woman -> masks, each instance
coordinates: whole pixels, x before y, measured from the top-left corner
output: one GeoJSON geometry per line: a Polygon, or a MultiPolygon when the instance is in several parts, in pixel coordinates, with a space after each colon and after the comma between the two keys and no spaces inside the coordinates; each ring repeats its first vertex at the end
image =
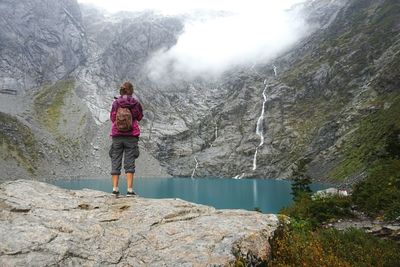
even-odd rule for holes
{"type": "Polygon", "coordinates": [[[122,160],[124,157],[124,169],[126,174],[127,186],[127,196],[132,196],[136,195],[133,190],[133,180],[135,172],[135,161],[139,155],[139,150],[138,143],[140,134],[140,130],[138,122],[142,119],[143,115],[142,107],[140,103],[133,95],[134,89],[132,84],[128,81],[122,84],[120,88],[120,96],[113,102],[110,117],[112,124],[111,132],[112,142],[109,154],[111,159],[111,167],[112,183],[113,189],[112,193],[117,196],[119,195],[119,190],[118,186],[119,176],[121,174],[122,160]]]}

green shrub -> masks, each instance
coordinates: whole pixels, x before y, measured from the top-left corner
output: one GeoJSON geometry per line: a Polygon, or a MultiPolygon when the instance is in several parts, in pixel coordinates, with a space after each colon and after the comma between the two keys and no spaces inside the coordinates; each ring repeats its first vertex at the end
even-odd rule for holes
{"type": "Polygon", "coordinates": [[[369,170],[367,179],[354,186],[354,191],[352,195],[352,199],[359,209],[365,212],[370,216],[378,217],[379,216],[387,220],[395,219],[400,216],[400,159],[382,159],[374,164],[369,170]]]}
{"type": "Polygon", "coordinates": [[[338,257],[331,251],[324,249],[323,244],[319,241],[317,233],[312,232],[309,228],[309,223],[305,222],[299,222],[292,219],[292,223],[288,225],[286,224],[278,231],[275,234],[274,238],[271,242],[272,257],[269,266],[279,267],[280,266],[351,266],[338,257]]]}
{"type": "Polygon", "coordinates": [[[311,178],[310,177],[303,174],[302,174],[294,177],[291,188],[292,192],[291,193],[293,196],[293,200],[296,201],[301,198],[308,195],[311,195],[312,191],[310,187],[311,182],[311,178]]]}
{"type": "Polygon", "coordinates": [[[314,227],[320,226],[319,225],[324,222],[327,222],[341,218],[349,217],[353,216],[350,209],[351,207],[351,198],[347,197],[339,196],[332,196],[323,198],[319,198],[312,200],[310,196],[306,194],[302,194],[297,200],[291,207],[284,208],[281,212],[286,215],[293,218],[304,220],[309,220],[314,227]]]}
{"type": "Polygon", "coordinates": [[[349,229],[342,232],[335,229],[325,229],[318,232],[320,242],[322,243],[323,247],[335,254],[338,257],[348,262],[352,266],[398,266],[400,259],[399,246],[393,241],[380,239],[364,232],[364,231],[357,229],[349,229]]]}

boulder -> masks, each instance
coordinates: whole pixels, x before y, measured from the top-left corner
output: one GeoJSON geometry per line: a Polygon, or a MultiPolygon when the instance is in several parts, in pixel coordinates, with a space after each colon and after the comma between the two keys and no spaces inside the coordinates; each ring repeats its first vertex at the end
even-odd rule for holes
{"type": "Polygon", "coordinates": [[[279,221],[276,215],[240,210],[217,210],[211,207],[200,205],[177,199],[151,199],[140,197],[122,197],[116,198],[109,193],[91,190],[71,190],[61,189],[53,185],[35,181],[19,180],[0,184],[0,234],[2,238],[0,245],[0,266],[46,266],[50,265],[89,266],[222,266],[233,264],[237,259],[254,264],[269,260],[270,252],[269,240],[279,225],[279,221]]]}
{"type": "Polygon", "coordinates": [[[319,198],[325,198],[333,196],[341,196],[345,197],[349,195],[347,191],[345,190],[341,190],[331,187],[333,188],[323,189],[325,190],[320,190],[313,194],[312,198],[314,199],[319,198]]]}

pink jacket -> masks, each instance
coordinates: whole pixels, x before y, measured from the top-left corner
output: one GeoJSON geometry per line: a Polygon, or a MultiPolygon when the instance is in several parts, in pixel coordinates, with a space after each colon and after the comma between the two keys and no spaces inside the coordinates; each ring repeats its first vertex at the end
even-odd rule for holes
{"type": "Polygon", "coordinates": [[[111,134],[109,135],[113,137],[120,136],[131,136],[140,137],[140,130],[138,122],[143,118],[143,114],[142,107],[139,101],[135,97],[127,95],[124,95],[119,97],[113,102],[112,107],[110,114],[110,119],[112,123],[111,134]],[[115,123],[116,119],[116,115],[118,107],[127,107],[131,109],[132,115],[132,131],[126,132],[122,132],[118,131],[115,123]]]}

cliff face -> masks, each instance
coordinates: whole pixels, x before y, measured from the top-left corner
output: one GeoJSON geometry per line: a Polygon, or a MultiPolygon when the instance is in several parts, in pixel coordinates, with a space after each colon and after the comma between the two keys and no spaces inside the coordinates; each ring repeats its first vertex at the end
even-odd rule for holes
{"type": "Polygon", "coordinates": [[[273,177],[289,177],[293,171],[305,171],[313,178],[341,182],[347,179],[349,183],[363,176],[363,170],[375,157],[386,154],[387,138],[398,131],[400,115],[398,111],[400,90],[398,82],[399,56],[399,4],[395,1],[333,1],[330,7],[327,3],[311,3],[306,8],[311,14],[310,18],[313,23],[319,23],[319,29],[286,54],[277,58],[269,65],[257,65],[253,68],[233,72],[221,79],[221,87],[226,87],[228,94],[219,101],[220,105],[211,110],[209,116],[199,122],[197,127],[190,133],[166,139],[168,154],[179,154],[170,158],[176,174],[189,172],[195,166],[194,155],[199,163],[196,173],[202,175],[273,177]],[[258,148],[255,162],[256,149],[261,140],[256,133],[257,121],[261,114],[264,99],[263,90],[266,97],[264,108],[264,119],[260,121],[264,132],[265,143],[258,148]],[[190,157],[180,154],[180,148],[192,143],[190,157]],[[273,74],[276,65],[277,75],[273,74]]]}
{"type": "MultiPolygon", "coordinates": [[[[57,168],[60,173],[69,167],[61,167],[61,162],[68,162],[74,152],[74,147],[78,148],[81,142],[72,141],[79,133],[74,131],[80,127],[75,124],[75,120],[87,117],[87,108],[79,102],[72,104],[76,99],[74,91],[75,83],[72,74],[85,60],[86,43],[79,5],[76,1],[68,0],[61,1],[1,1],[0,6],[0,111],[12,117],[1,116],[2,136],[2,145],[0,149],[2,156],[1,166],[3,179],[11,179],[10,175],[14,174],[19,177],[28,177],[36,174],[51,173],[57,168]],[[61,124],[71,126],[68,135],[63,131],[61,124]],[[63,109],[68,110],[67,114],[72,116],[64,115],[63,109]],[[36,145],[26,145],[27,142],[36,145]],[[19,157],[13,151],[18,151],[19,157]],[[26,128],[30,130],[20,130],[26,128]]],[[[91,124],[80,125],[81,134],[91,124]]]]}
{"type": "Polygon", "coordinates": [[[31,1],[25,0],[16,2],[7,0],[0,3],[1,27],[0,37],[1,45],[0,77],[2,78],[2,90],[15,90],[18,95],[25,93],[24,91],[38,86],[47,81],[56,81],[64,78],[81,64],[85,58],[84,52],[85,48],[84,31],[82,24],[81,13],[78,4],[74,0],[50,1],[31,1]]]}
{"type": "Polygon", "coordinates": [[[291,113],[291,125],[301,133],[300,138],[296,139],[297,155],[301,156],[299,163],[305,167],[311,176],[342,181],[347,178],[350,182],[363,175],[363,170],[374,160],[387,154],[388,136],[398,131],[400,114],[399,109],[399,62],[400,18],[396,15],[400,10],[400,4],[395,1],[350,1],[338,14],[336,18],[328,28],[320,34],[312,36],[309,41],[295,50],[293,54],[281,58],[284,64],[288,64],[281,78],[282,82],[295,90],[296,100],[291,113]],[[297,123],[300,119],[305,121],[302,126],[297,123]]]}
{"type": "MultiPolygon", "coordinates": [[[[306,171],[313,179],[327,179],[341,182],[347,178],[349,183],[363,175],[363,171],[370,161],[380,155],[384,155],[388,136],[392,136],[398,129],[400,116],[398,112],[399,90],[398,78],[399,50],[399,18],[395,15],[399,10],[399,4],[394,1],[363,1],[337,1],[336,11],[331,10],[332,15],[324,20],[317,20],[324,31],[317,31],[303,41],[287,54],[275,59],[272,65],[257,65],[253,68],[234,72],[222,79],[222,87],[227,87],[229,92],[224,99],[219,100],[220,105],[211,111],[210,116],[201,121],[193,134],[182,135],[174,139],[168,139],[172,153],[190,142],[194,148],[190,159],[179,156],[171,158],[172,165],[181,167],[176,173],[190,173],[188,166],[195,167],[194,155],[199,163],[196,174],[203,175],[274,177],[289,177],[293,171],[306,171]],[[265,142],[257,151],[256,166],[254,162],[256,148],[260,143],[260,137],[256,135],[257,120],[261,114],[264,88],[266,99],[262,124],[264,131],[265,142]],[[273,64],[277,67],[277,76],[274,75],[273,64]]],[[[321,7],[310,5],[309,9],[321,12],[321,7]]]]}
{"type": "Polygon", "coordinates": [[[3,183],[0,187],[0,231],[2,238],[0,249],[0,262],[2,266],[46,265],[62,265],[141,266],[145,265],[156,266],[180,266],[187,265],[204,266],[211,265],[226,266],[234,263],[237,258],[254,265],[268,261],[271,252],[269,242],[279,224],[277,216],[246,211],[230,210],[219,211],[209,207],[195,204],[176,199],[166,199],[160,200],[135,197],[117,199],[109,194],[91,190],[75,191],[65,190],[43,183],[19,180],[3,183]]]}
{"type": "Polygon", "coordinates": [[[26,156],[24,143],[13,142],[8,130],[3,130],[2,164],[7,171],[3,178],[8,179],[11,174],[32,175],[55,174],[96,175],[109,173],[108,155],[109,107],[121,81],[128,79],[135,83],[137,94],[145,109],[141,138],[142,158],[138,165],[150,170],[156,165],[157,172],[143,172],[152,175],[156,175],[207,176],[288,178],[295,171],[305,171],[315,179],[343,180],[361,177],[366,166],[374,157],[385,154],[388,138],[395,135],[399,127],[399,43],[400,23],[397,15],[400,11],[399,4],[393,0],[372,1],[336,0],[332,1],[312,1],[296,8],[306,13],[313,32],[290,50],[268,63],[233,68],[218,78],[164,76],[156,80],[149,78],[146,62],[160,50],[173,47],[184,28],[185,17],[165,17],[152,13],[121,13],[110,16],[85,6],[80,7],[73,1],[21,1],[14,5],[8,0],[0,4],[2,14],[0,78],[2,82],[0,111],[11,115],[13,123],[1,115],[1,129],[12,129],[17,135],[16,140],[24,140],[15,121],[30,129],[29,135],[36,141],[35,152],[39,157],[28,164],[9,149],[11,143],[26,156]],[[264,141],[262,145],[257,129],[263,133],[264,141]]]}

